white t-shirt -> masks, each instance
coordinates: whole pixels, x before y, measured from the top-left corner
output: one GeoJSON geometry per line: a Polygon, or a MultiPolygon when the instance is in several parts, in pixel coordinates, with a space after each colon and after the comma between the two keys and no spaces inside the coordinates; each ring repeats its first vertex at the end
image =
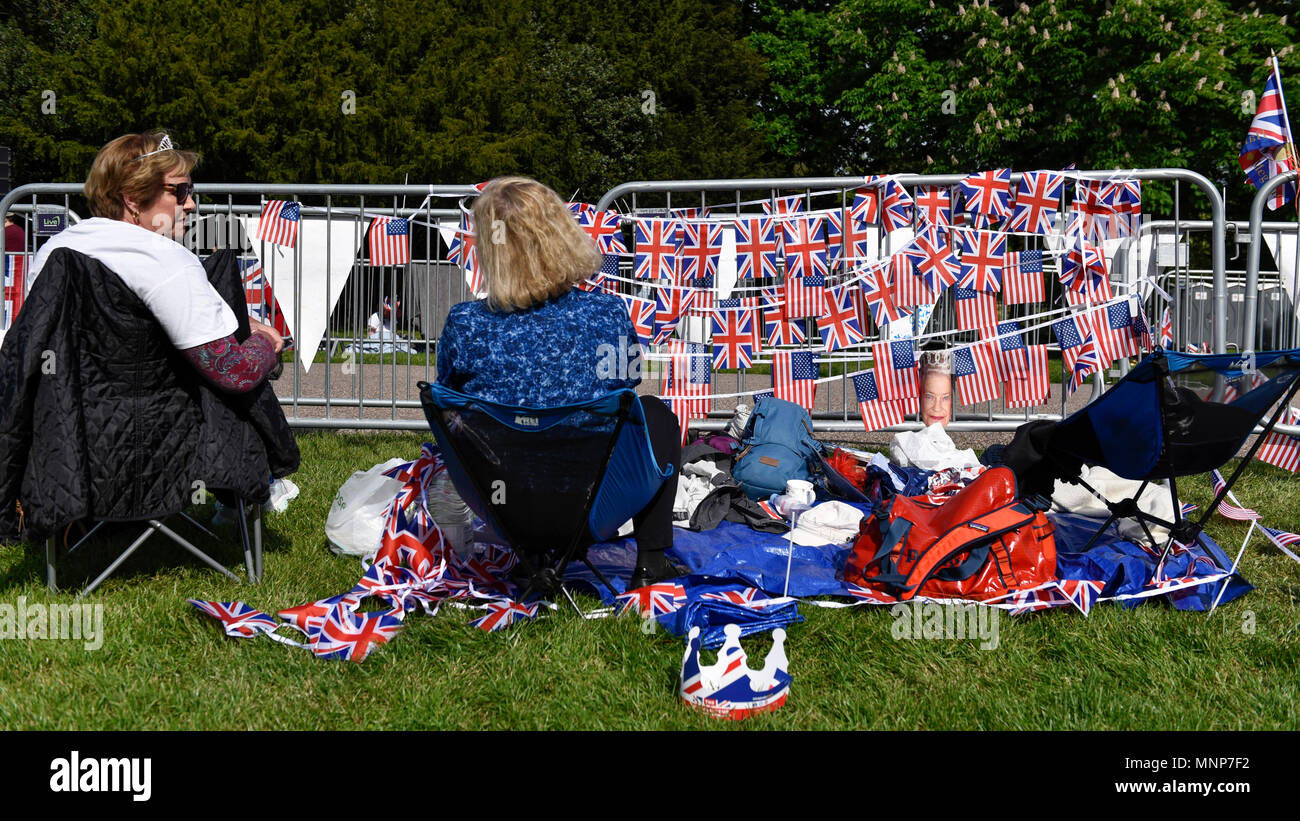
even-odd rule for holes
{"type": "Polygon", "coordinates": [[[198,257],[171,239],[137,225],[105,218],[91,218],[65,229],[40,248],[31,267],[34,280],[54,249],[66,247],[97,260],[114,272],[149,308],[177,349],[193,348],[233,334],[238,326],[234,313],[211,285],[198,257]]]}

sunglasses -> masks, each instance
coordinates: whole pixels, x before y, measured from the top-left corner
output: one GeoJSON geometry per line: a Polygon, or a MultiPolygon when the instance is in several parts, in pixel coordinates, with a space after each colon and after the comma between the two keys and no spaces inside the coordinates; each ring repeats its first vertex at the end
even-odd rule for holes
{"type": "Polygon", "coordinates": [[[164,184],[162,189],[174,194],[178,203],[183,205],[189,199],[193,192],[195,185],[191,182],[184,182],[173,184],[164,184]]]}

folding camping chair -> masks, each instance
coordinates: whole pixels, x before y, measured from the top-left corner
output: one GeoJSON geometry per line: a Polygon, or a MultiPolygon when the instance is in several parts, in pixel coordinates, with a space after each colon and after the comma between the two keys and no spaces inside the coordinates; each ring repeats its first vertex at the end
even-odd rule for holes
{"type": "Polygon", "coordinates": [[[1149,355],[1101,396],[1054,427],[1044,451],[1060,479],[1080,483],[1107,505],[1110,516],[1084,549],[1091,546],[1117,519],[1133,518],[1140,524],[1153,547],[1156,543],[1147,524],[1169,528],[1169,536],[1161,553],[1162,562],[1175,543],[1189,544],[1200,537],[1206,521],[1230,491],[1300,387],[1300,348],[1249,354],[1187,354],[1159,351],[1149,355]],[[1277,407],[1265,427],[1224,486],[1195,522],[1181,516],[1176,477],[1206,473],[1217,469],[1235,456],[1254,428],[1276,403],[1277,407]],[[1259,370],[1276,367],[1280,371],[1266,382],[1245,390],[1229,403],[1202,400],[1188,389],[1173,385],[1172,375],[1212,372],[1230,380],[1240,379],[1253,368],[1259,370]],[[1079,463],[1103,466],[1121,477],[1142,482],[1134,496],[1112,503],[1079,477],[1079,463]],[[1168,480],[1175,521],[1167,521],[1138,508],[1137,501],[1149,483],[1168,480]]]}
{"type": "Polygon", "coordinates": [[[553,408],[534,408],[490,402],[438,385],[419,382],[421,403],[454,485],[472,511],[515,551],[524,572],[522,599],[561,590],[575,610],[579,609],[562,582],[568,563],[578,559],[614,594],[618,592],[587,558],[586,547],[614,537],[621,525],[646,506],[675,468],[672,464],[660,467],[655,460],[641,404],[632,390],[620,390],[589,401],[553,408]]]}

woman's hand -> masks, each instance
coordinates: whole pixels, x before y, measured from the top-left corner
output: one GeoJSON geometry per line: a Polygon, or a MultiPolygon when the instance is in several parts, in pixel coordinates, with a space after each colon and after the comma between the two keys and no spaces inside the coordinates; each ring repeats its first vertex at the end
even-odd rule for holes
{"type": "Polygon", "coordinates": [[[253,333],[260,333],[266,336],[272,341],[274,351],[277,355],[282,352],[284,346],[284,342],[282,337],[273,327],[259,321],[250,316],[249,319],[250,328],[253,333]]]}

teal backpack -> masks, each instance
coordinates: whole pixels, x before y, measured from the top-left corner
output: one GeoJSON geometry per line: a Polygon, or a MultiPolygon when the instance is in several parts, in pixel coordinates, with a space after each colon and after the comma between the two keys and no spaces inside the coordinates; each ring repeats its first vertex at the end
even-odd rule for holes
{"type": "Polygon", "coordinates": [[[791,479],[811,480],[813,467],[823,448],[812,434],[812,420],[807,410],[796,404],[773,397],[766,397],[757,403],[742,434],[741,449],[731,474],[751,499],[765,499],[773,494],[784,492],[787,481],[791,479]]]}

